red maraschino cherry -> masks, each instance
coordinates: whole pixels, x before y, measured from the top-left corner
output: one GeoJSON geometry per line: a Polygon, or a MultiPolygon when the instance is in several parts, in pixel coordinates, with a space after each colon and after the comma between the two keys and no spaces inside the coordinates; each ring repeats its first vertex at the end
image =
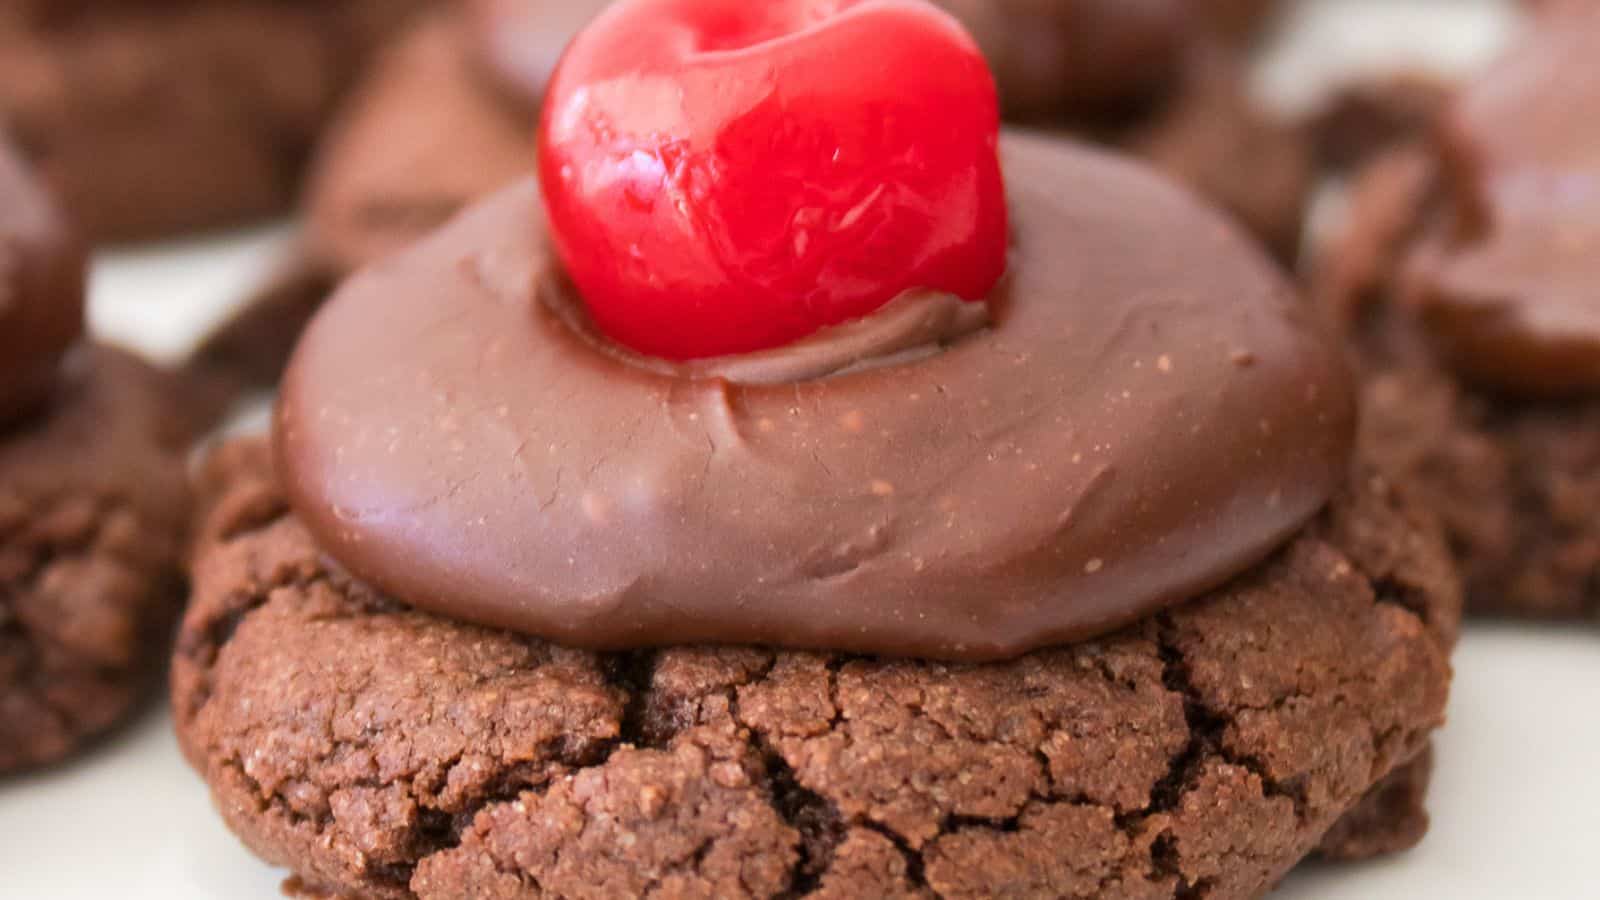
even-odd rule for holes
{"type": "Polygon", "coordinates": [[[773,348],[872,312],[909,289],[929,289],[981,301],[1004,273],[1007,239],[1005,200],[997,153],[999,118],[994,80],[973,41],[952,18],[921,0],[620,0],[578,36],[557,69],[545,104],[539,148],[541,182],[556,247],[597,326],[611,338],[644,354],[683,360],[773,348]]]}

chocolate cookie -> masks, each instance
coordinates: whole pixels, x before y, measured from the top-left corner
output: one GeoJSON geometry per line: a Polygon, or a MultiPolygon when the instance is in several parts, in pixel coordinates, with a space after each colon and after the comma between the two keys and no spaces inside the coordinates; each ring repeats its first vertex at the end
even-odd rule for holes
{"type": "Polygon", "coordinates": [[[533,170],[535,108],[488,84],[482,59],[474,51],[480,36],[463,15],[441,13],[411,29],[383,54],[324,139],[306,193],[306,243],[320,261],[340,277],[407,245],[438,227],[473,201],[533,170]]]}
{"type": "Polygon", "coordinates": [[[1450,100],[1453,88],[1449,82],[1429,73],[1403,71],[1350,82],[1337,90],[1309,119],[1307,126],[1315,143],[1319,165],[1334,171],[1353,171],[1388,150],[1425,137],[1450,100]]]}
{"type": "Polygon", "coordinates": [[[1008,119],[1043,124],[1121,117],[1151,101],[1179,78],[1183,55],[1190,39],[1188,4],[1180,0],[1128,3],[1117,0],[934,0],[966,26],[991,64],[1008,119]]]}
{"type": "Polygon", "coordinates": [[[208,337],[190,360],[190,368],[207,380],[245,388],[275,383],[303,326],[342,277],[437,228],[477,197],[533,170],[533,111],[507,89],[489,87],[490,79],[472,49],[482,37],[462,14],[442,13],[428,16],[387,48],[331,125],[322,142],[305,191],[306,234],[277,277],[245,303],[241,312],[208,337]]]}
{"type": "Polygon", "coordinates": [[[1240,39],[1249,39],[1261,34],[1272,22],[1280,12],[1283,5],[1277,0],[1198,0],[1194,5],[1206,22],[1218,30],[1223,35],[1240,39]]]}
{"type": "Polygon", "coordinates": [[[240,445],[215,460],[191,606],[172,675],[180,740],[230,823],[263,858],[292,867],[308,889],[383,897],[941,895],[1256,896],[1308,854],[1357,855],[1415,840],[1426,744],[1443,713],[1460,592],[1436,527],[1354,458],[1354,386],[1337,347],[1271,261],[1211,208],[1142,167],[1069,141],[1002,131],[993,83],[974,44],[931,7],[910,3],[753,15],[737,0],[701,5],[666,1],[618,6],[573,43],[548,95],[538,156],[545,187],[525,178],[347,282],[298,342],[273,421],[271,465],[262,444],[240,445]],[[897,67],[868,62],[842,77],[834,60],[862,50],[942,62],[934,85],[880,78],[897,67]],[[897,263],[933,251],[973,277],[956,282],[897,263]],[[707,343],[652,339],[719,327],[742,315],[752,330],[707,343]],[[871,290],[869,305],[811,316],[836,287],[871,290]],[[885,117],[932,126],[879,134],[885,117]],[[863,95],[836,91],[856,78],[880,79],[863,95]],[[957,106],[964,150],[947,151],[957,106]]]}
{"type": "Polygon", "coordinates": [[[115,350],[83,346],[69,355],[49,407],[29,419],[0,428],[0,772],[52,762],[122,720],[153,685],[182,599],[180,564],[188,515],[185,458],[194,423],[174,409],[180,390],[172,379],[115,350]]]}
{"type": "Polygon", "coordinates": [[[1419,804],[1427,737],[1442,715],[1458,593],[1443,546],[1382,479],[1362,476],[1322,519],[1269,563],[1224,589],[1109,638],[990,665],[958,665],[739,648],[681,648],[621,655],[582,653],[409,610],[331,567],[278,491],[263,445],[232,445],[212,459],[207,480],[213,497],[194,565],[195,591],[173,668],[173,695],[183,749],[211,785],[219,810],[255,852],[320,888],[375,897],[525,897],[542,893],[704,896],[1256,896],[1312,851],[1348,858],[1407,846],[1419,833],[1419,804]]]}
{"type": "Polygon", "coordinates": [[[149,686],[163,656],[181,598],[179,557],[188,519],[185,458],[195,417],[179,411],[184,393],[177,382],[122,353],[78,341],[83,323],[84,254],[59,213],[0,139],[0,772],[52,762],[120,720],[149,686]]]}
{"type": "Polygon", "coordinates": [[[1365,377],[1366,451],[1398,479],[1414,485],[1443,519],[1465,574],[1470,610],[1548,618],[1594,617],[1600,610],[1600,519],[1596,518],[1600,465],[1600,333],[1592,319],[1600,197],[1591,189],[1600,166],[1600,132],[1566,113],[1597,100],[1588,37],[1600,23],[1592,7],[1557,7],[1524,46],[1450,105],[1434,141],[1400,151],[1370,166],[1355,189],[1348,226],[1325,255],[1316,275],[1317,294],[1349,331],[1365,377]]]}
{"type": "Polygon", "coordinates": [[[1298,254],[1309,195],[1316,178],[1312,146],[1304,131],[1268,116],[1250,97],[1245,61],[1217,47],[1201,45],[1187,55],[1178,87],[1145,118],[1110,134],[1114,144],[1191,187],[1232,214],[1280,260],[1294,260],[1298,254]]]}
{"type": "Polygon", "coordinates": [[[295,194],[302,164],[340,89],[360,66],[364,48],[379,38],[379,30],[418,4],[409,0],[342,0],[336,3],[247,1],[140,3],[138,2],[24,4],[0,19],[0,117],[76,221],[94,241],[147,238],[177,231],[224,225],[285,210],[295,194]]]}

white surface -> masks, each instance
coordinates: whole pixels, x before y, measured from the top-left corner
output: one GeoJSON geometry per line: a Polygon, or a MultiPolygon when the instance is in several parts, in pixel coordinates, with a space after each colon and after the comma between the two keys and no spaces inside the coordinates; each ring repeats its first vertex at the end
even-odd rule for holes
{"type": "Polygon", "coordinates": [[[1258,68],[1260,95],[1280,111],[1307,113],[1332,89],[1362,75],[1403,68],[1452,78],[1470,73],[1492,58],[1516,32],[1521,20],[1517,5],[1507,0],[1300,0],[1258,68]]]}
{"type": "MultiPolygon", "coordinates": [[[[1600,892],[1591,857],[1600,846],[1600,700],[1600,637],[1593,628],[1474,626],[1459,649],[1450,725],[1439,738],[1438,770],[1432,796],[1434,828],[1423,846],[1410,854],[1363,866],[1315,866],[1292,876],[1276,896],[1293,900],[1413,900],[1417,898],[1597,898],[1600,892]]],[[[0,900],[190,900],[276,898],[282,874],[257,862],[230,837],[210,808],[204,787],[180,759],[165,711],[155,710],[99,752],[43,775],[0,781],[0,900]]],[[[1305,4],[1300,26],[1264,66],[1264,91],[1286,105],[1305,105],[1327,79],[1420,54],[1447,70],[1480,62],[1504,38],[1510,19],[1502,3],[1471,0],[1327,0],[1305,4]]],[[[96,264],[91,320],[100,332],[167,360],[181,356],[202,330],[268,271],[291,232],[280,226],[138,252],[107,254],[96,264]]]]}
{"type": "Polygon", "coordinates": [[[202,238],[179,240],[151,247],[114,250],[96,255],[90,278],[89,320],[91,329],[102,339],[138,349],[151,358],[164,363],[177,363],[193,350],[198,341],[248,298],[250,289],[267,281],[293,239],[293,229],[285,225],[268,225],[202,238]]]}
{"type": "Polygon", "coordinates": [[[1437,741],[1438,767],[1429,802],[1434,824],[1423,844],[1411,853],[1358,867],[1316,866],[1297,874],[1276,896],[1297,900],[1412,900],[1416,898],[1516,898],[1520,900],[1591,900],[1600,896],[1600,878],[1594,867],[1594,855],[1600,847],[1600,773],[1595,752],[1600,748],[1600,634],[1589,626],[1566,629],[1479,625],[1470,628],[1455,658],[1456,672],[1448,726],[1437,741]]]}

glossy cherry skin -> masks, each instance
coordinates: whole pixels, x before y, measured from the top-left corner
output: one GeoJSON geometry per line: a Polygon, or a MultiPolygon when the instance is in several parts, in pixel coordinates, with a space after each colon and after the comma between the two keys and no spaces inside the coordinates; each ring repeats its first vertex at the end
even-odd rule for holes
{"type": "Polygon", "coordinates": [[[644,354],[679,360],[733,354],[781,346],[826,327],[867,315],[909,289],[931,289],[982,302],[1004,272],[1008,242],[1004,189],[998,159],[999,112],[993,78],[973,41],[952,18],[920,0],[620,0],[576,39],[558,67],[544,107],[539,149],[541,182],[555,247],[597,326],[610,338],[644,354]]]}

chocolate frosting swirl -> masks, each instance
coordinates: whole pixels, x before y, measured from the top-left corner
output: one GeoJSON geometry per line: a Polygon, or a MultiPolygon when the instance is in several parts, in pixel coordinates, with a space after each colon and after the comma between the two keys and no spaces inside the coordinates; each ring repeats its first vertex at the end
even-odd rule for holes
{"type": "Polygon", "coordinates": [[[31,411],[49,395],[62,354],[82,333],[85,280],[85,254],[55,206],[25,169],[18,153],[0,135],[0,427],[31,411]]]}
{"type": "Polygon", "coordinates": [[[1060,141],[1008,135],[1001,142],[1015,232],[1014,260],[989,325],[930,355],[789,383],[749,384],[647,368],[597,349],[546,294],[565,290],[542,231],[538,187],[526,182],[490,199],[420,245],[354,277],[320,313],[300,344],[283,386],[275,432],[280,469],[295,507],[327,551],[357,575],[424,609],[586,647],[614,649],[702,642],[760,644],[966,660],[996,659],[1105,632],[1218,585],[1263,559],[1315,513],[1345,477],[1355,415],[1348,373],[1281,275],[1233,228],[1192,198],[1133,165],[1060,141]]]}
{"type": "Polygon", "coordinates": [[[1450,360],[1467,376],[1513,391],[1560,394],[1600,390],[1600,123],[1585,111],[1600,110],[1600,61],[1595,54],[1595,36],[1600,34],[1600,5],[1572,4],[1542,20],[1525,43],[1459,98],[1440,130],[1444,180],[1450,202],[1447,216],[1418,247],[1411,264],[1412,296],[1422,318],[1450,360]]]}

